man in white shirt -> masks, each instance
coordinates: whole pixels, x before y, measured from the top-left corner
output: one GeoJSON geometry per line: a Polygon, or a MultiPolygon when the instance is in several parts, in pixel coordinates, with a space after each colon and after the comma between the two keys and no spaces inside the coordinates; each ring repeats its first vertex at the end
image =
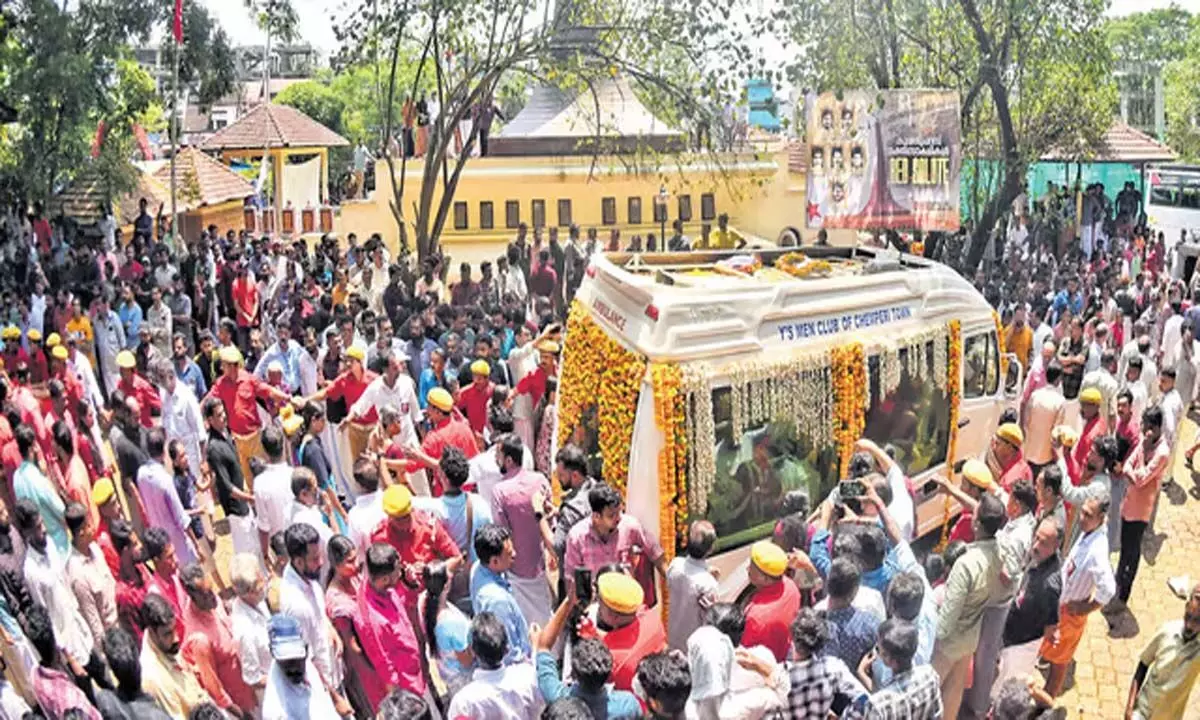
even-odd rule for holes
{"type": "Polygon", "coordinates": [[[265,603],[266,585],[259,558],[249,553],[239,553],[232,558],[230,565],[231,585],[236,595],[230,610],[232,634],[237,646],[244,681],[256,691],[257,696],[261,699],[271,661],[267,628],[271,615],[265,603]]]}
{"type": "Polygon", "coordinates": [[[1057,639],[1052,645],[1043,644],[1042,656],[1050,663],[1050,672],[1046,688],[1051,697],[1058,697],[1062,691],[1067,668],[1075,653],[1086,627],[1088,615],[1104,605],[1116,595],[1116,582],[1110,562],[1106,526],[1109,498],[1106,494],[1099,497],[1090,498],[1081,505],[1079,523],[1082,532],[1062,566],[1062,582],[1057,639]]]}
{"type": "Polygon", "coordinates": [[[66,561],[53,543],[49,542],[45,526],[37,507],[28,500],[18,500],[13,509],[13,521],[27,547],[23,569],[27,587],[32,600],[47,611],[53,626],[55,638],[70,660],[79,667],[71,669],[77,676],[85,668],[99,666],[101,677],[104,670],[98,657],[94,655],[94,638],[79,607],[77,597],[69,586],[65,567],[66,561]]]}
{"type": "Polygon", "coordinates": [[[1052,327],[1046,320],[1049,308],[1047,303],[1043,300],[1034,303],[1033,312],[1038,323],[1037,327],[1034,329],[1032,347],[1035,348],[1040,348],[1044,347],[1045,343],[1054,339],[1054,332],[1052,327]]]}
{"type": "Polygon", "coordinates": [[[419,439],[416,428],[421,424],[422,416],[413,379],[401,371],[406,361],[405,356],[388,351],[381,354],[381,358],[387,363],[384,374],[372,381],[349,410],[348,421],[358,421],[368,414],[372,408],[378,409],[390,405],[399,411],[401,422],[401,430],[398,439],[403,447],[419,445],[419,439]]]}
{"type": "Polygon", "coordinates": [[[1133,418],[1140,418],[1148,404],[1148,397],[1146,389],[1141,380],[1143,369],[1143,356],[1137,355],[1130,359],[1122,383],[1121,390],[1128,390],[1132,399],[1131,404],[1133,418]]]}
{"type": "Polygon", "coordinates": [[[1052,438],[1053,428],[1063,423],[1065,415],[1065,401],[1061,389],[1062,366],[1055,359],[1046,366],[1046,384],[1032,393],[1023,413],[1023,432],[1025,441],[1023,447],[1026,461],[1035,474],[1055,460],[1052,438]]]}
{"type": "Polygon", "coordinates": [[[353,473],[354,479],[363,492],[355,500],[355,504],[349,511],[347,517],[347,535],[354,543],[360,553],[364,553],[369,546],[371,533],[387,518],[382,506],[382,493],[379,489],[379,468],[377,462],[368,457],[360,457],[354,462],[353,473]]]}
{"type": "Polygon", "coordinates": [[[504,665],[510,641],[506,634],[504,624],[491,612],[481,612],[471,622],[471,647],[477,664],[472,681],[457,692],[452,699],[446,717],[487,718],[491,720],[520,720],[539,716],[544,703],[538,687],[536,670],[531,663],[526,662],[504,665]]]}
{"type": "Polygon", "coordinates": [[[856,451],[870,454],[879,472],[885,475],[893,498],[886,508],[900,529],[902,538],[907,542],[912,542],[915,523],[915,505],[906,485],[903,471],[890,455],[889,455],[873,441],[864,437],[857,441],[855,447],[856,451]]]}
{"type": "Polygon", "coordinates": [[[1116,397],[1119,387],[1115,374],[1118,368],[1117,355],[1110,349],[1106,349],[1101,352],[1099,366],[1095,369],[1087,372],[1082,379],[1080,389],[1095,388],[1100,392],[1102,400],[1100,412],[1106,420],[1108,428],[1114,428],[1116,420],[1116,397]]]}
{"type": "Polygon", "coordinates": [[[715,528],[710,522],[702,520],[691,523],[689,528],[686,553],[678,556],[668,566],[666,580],[672,603],[668,619],[668,644],[671,649],[686,651],[688,638],[702,625],[704,611],[717,601],[719,585],[717,579],[709,570],[706,559],[711,552],[717,538],[715,528]]]}
{"type": "Polygon", "coordinates": [[[204,466],[204,447],[207,431],[196,396],[187,384],[179,382],[173,368],[169,362],[164,361],[153,368],[160,388],[159,392],[162,405],[162,425],[168,440],[178,440],[183,444],[191,468],[196,472],[204,466]]]}
{"type": "Polygon", "coordinates": [[[284,460],[284,439],[281,431],[273,425],[265,427],[261,436],[263,449],[268,461],[266,468],[254,480],[253,492],[262,556],[266,559],[270,558],[269,539],[276,533],[286,530],[291,523],[293,497],[291,489],[292,468],[284,460]]]}
{"type": "MultiPolygon", "coordinates": [[[[468,484],[474,485],[476,491],[486,502],[491,503],[494,488],[503,478],[503,472],[500,467],[498,455],[500,443],[504,436],[515,431],[512,416],[505,408],[494,407],[489,414],[490,435],[492,443],[486,450],[478,453],[468,461],[470,469],[468,484]]],[[[534,471],[534,458],[527,445],[523,447],[522,469],[529,471],[534,471]]]]}
{"type": "Polygon", "coordinates": [[[325,687],[314,663],[309,657],[308,647],[298,623],[291,617],[276,615],[270,619],[267,631],[272,662],[266,680],[262,709],[262,720],[293,720],[297,718],[324,718],[347,717],[352,711],[343,699],[339,705],[325,687]]]}
{"type": "MultiPolygon", "coordinates": [[[[284,571],[279,593],[279,615],[287,616],[297,623],[302,640],[311,652],[311,659],[321,680],[316,686],[323,685],[338,706],[347,704],[336,689],[341,686],[343,669],[340,643],[326,615],[324,592],[320,584],[324,559],[320,549],[320,537],[316,530],[306,523],[295,523],[284,533],[290,562],[284,571]]],[[[272,679],[268,677],[267,697],[271,694],[272,679]]],[[[274,666],[271,675],[275,674],[274,666]]]]}
{"type": "Polygon", "coordinates": [[[1184,409],[1181,397],[1175,387],[1176,371],[1173,366],[1164,366],[1159,373],[1159,388],[1162,394],[1159,405],[1163,413],[1163,434],[1168,444],[1173,447],[1179,422],[1183,418],[1184,409]]]}
{"type": "Polygon", "coordinates": [[[321,555],[325,556],[328,543],[333,533],[323,516],[318,501],[320,495],[316,475],[308,467],[297,467],[292,469],[291,489],[293,496],[291,523],[304,523],[313,527],[318,533],[320,539],[319,543],[321,555]]]}

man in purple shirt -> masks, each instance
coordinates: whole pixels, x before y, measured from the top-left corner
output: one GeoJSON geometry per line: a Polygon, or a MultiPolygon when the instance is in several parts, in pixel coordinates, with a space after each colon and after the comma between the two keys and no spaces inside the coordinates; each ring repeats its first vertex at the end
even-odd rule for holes
{"type": "Polygon", "coordinates": [[[513,594],[527,623],[545,625],[553,611],[553,603],[546,574],[544,549],[553,552],[552,541],[548,534],[543,534],[540,521],[545,501],[550,492],[549,482],[542,474],[522,469],[524,449],[520,436],[509,434],[500,439],[497,445],[497,456],[503,477],[493,490],[491,503],[493,520],[510,530],[516,556],[509,573],[513,594]]]}
{"type": "Polygon", "coordinates": [[[188,535],[191,517],[182,504],[172,478],[163,465],[165,446],[165,434],[161,428],[153,428],[147,432],[147,451],[151,461],[140,467],[137,474],[137,485],[143,499],[147,526],[163,528],[170,538],[180,566],[195,562],[197,558],[188,535]]]}
{"type": "MultiPolygon", "coordinates": [[[[71,708],[79,708],[89,720],[101,720],[101,716],[72,677],[58,668],[59,652],[50,616],[42,607],[35,605],[26,612],[25,628],[28,638],[39,656],[40,664],[31,678],[34,696],[44,712],[51,718],[61,718],[71,708]]],[[[88,678],[87,674],[75,661],[64,654],[62,660],[77,677],[88,678]]]]}

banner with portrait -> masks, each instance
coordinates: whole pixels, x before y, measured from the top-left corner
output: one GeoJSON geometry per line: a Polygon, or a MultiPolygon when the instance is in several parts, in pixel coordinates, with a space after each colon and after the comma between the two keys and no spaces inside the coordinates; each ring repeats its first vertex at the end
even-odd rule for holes
{"type": "Polygon", "coordinates": [[[959,95],[955,92],[936,90],[885,90],[811,94],[806,99],[806,144],[808,156],[806,223],[809,228],[877,229],[953,231],[959,228],[959,186],[962,163],[959,95]]]}

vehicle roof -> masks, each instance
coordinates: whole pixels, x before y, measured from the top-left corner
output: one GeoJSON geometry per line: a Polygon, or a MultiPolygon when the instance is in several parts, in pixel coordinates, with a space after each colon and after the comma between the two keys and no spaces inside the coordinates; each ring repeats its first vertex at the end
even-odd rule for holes
{"type": "Polygon", "coordinates": [[[790,249],[753,251],[766,271],[750,275],[720,268],[718,264],[742,253],[731,251],[701,251],[657,254],[615,253],[594,255],[576,298],[597,321],[626,346],[654,360],[707,361],[723,357],[775,354],[843,342],[850,336],[876,346],[904,331],[956,318],[964,321],[964,329],[992,323],[992,308],[975,288],[951,268],[923,258],[887,250],[805,246],[801,251],[809,258],[829,261],[834,267],[830,276],[796,278],[771,267],[790,249]]]}

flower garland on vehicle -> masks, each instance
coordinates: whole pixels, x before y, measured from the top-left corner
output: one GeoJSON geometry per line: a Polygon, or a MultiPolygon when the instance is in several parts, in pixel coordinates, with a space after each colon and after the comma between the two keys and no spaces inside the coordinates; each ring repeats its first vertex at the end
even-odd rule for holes
{"type": "MultiPolygon", "coordinates": [[[[686,471],[688,454],[686,407],[687,397],[682,388],[683,374],[678,365],[671,363],[652,363],[650,372],[654,401],[655,423],[663,439],[658,458],[658,480],[660,511],[659,532],[667,563],[674,558],[676,548],[686,527],[688,512],[686,471]]],[[[662,610],[665,619],[670,599],[664,591],[662,610]]]]}
{"type": "Polygon", "coordinates": [[[603,480],[624,495],[629,471],[629,457],[639,392],[646,369],[646,361],[641,355],[626,348],[603,331],[580,304],[573,302],[568,317],[568,338],[560,374],[560,391],[557,434],[558,448],[566,445],[581,420],[584,409],[594,401],[597,405],[599,450],[603,461],[603,480]]]}
{"type": "MultiPolygon", "coordinates": [[[[961,396],[961,382],[960,377],[963,358],[963,350],[961,322],[957,320],[951,320],[948,324],[949,337],[946,370],[946,385],[949,410],[949,433],[946,460],[946,468],[953,468],[957,452],[958,430],[961,396]]],[[[952,504],[948,497],[944,499],[942,528],[937,549],[940,551],[948,541],[950,526],[952,504]]]]}
{"type": "Polygon", "coordinates": [[[833,348],[830,355],[830,365],[833,385],[834,411],[832,421],[833,435],[838,451],[840,473],[844,473],[848,467],[855,443],[862,435],[866,419],[866,408],[869,401],[869,390],[865,355],[862,343],[854,342],[833,348]]]}
{"type": "Polygon", "coordinates": [[[999,312],[993,309],[992,314],[997,336],[997,346],[999,351],[1000,361],[1000,382],[1002,388],[1007,386],[1007,379],[1008,359],[1004,356],[1007,351],[1006,346],[1006,339],[999,312]]]}

